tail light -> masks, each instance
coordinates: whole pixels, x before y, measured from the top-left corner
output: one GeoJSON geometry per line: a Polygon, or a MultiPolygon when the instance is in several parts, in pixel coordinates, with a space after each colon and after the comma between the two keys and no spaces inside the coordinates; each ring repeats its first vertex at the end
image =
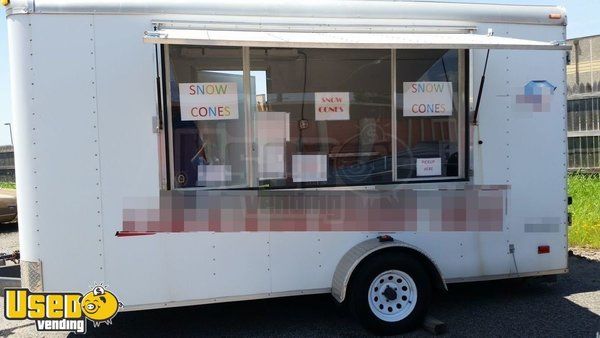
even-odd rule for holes
{"type": "Polygon", "coordinates": [[[550,246],[548,245],[540,245],[542,246],[538,246],[538,254],[545,254],[550,253],[550,246]]]}

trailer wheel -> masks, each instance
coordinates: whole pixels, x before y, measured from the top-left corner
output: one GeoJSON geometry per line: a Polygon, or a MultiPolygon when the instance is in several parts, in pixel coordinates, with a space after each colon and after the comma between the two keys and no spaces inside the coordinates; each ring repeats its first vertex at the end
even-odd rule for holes
{"type": "Polygon", "coordinates": [[[350,292],[350,307],[354,314],[364,327],[377,334],[388,335],[406,332],[415,328],[423,322],[428,308],[431,296],[431,283],[425,269],[419,261],[409,255],[401,253],[393,253],[376,256],[362,263],[359,267],[352,279],[352,284],[350,292]]]}

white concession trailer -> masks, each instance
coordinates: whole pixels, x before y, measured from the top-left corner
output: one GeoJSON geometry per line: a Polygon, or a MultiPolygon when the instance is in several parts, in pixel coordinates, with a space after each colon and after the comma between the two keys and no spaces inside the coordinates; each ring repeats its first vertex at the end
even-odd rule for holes
{"type": "Polygon", "coordinates": [[[104,282],[128,310],[137,310],[330,292],[337,301],[348,303],[364,326],[385,335],[414,328],[424,318],[431,294],[452,283],[567,273],[566,108],[566,11],[561,7],[391,1],[272,1],[10,0],[7,7],[13,119],[23,285],[34,291],[86,291],[94,282],[104,282]]]}

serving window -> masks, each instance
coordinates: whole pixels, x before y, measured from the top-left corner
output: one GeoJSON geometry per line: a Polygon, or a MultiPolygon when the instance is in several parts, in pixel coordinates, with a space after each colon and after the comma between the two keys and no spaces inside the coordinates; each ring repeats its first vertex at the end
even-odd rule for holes
{"type": "Polygon", "coordinates": [[[391,111],[390,52],[383,50],[306,49],[257,49],[250,49],[251,78],[256,88],[256,100],[252,106],[257,125],[256,139],[258,147],[257,160],[259,185],[281,187],[386,183],[392,181],[392,172],[389,164],[392,154],[391,111]]]}
{"type": "Polygon", "coordinates": [[[464,133],[464,72],[461,65],[462,54],[457,50],[441,50],[397,50],[396,55],[397,120],[396,130],[397,154],[397,179],[402,180],[410,180],[441,177],[449,178],[462,176],[464,153],[463,145],[464,133]]]}
{"type": "Polygon", "coordinates": [[[286,188],[367,185],[417,181],[463,179],[465,170],[465,59],[463,50],[401,50],[216,47],[173,45],[166,48],[165,65],[168,87],[169,169],[173,188],[286,188]]]}
{"type": "Polygon", "coordinates": [[[172,179],[175,188],[190,187],[245,187],[248,181],[247,163],[249,159],[246,153],[246,123],[244,105],[244,92],[242,54],[242,48],[191,48],[183,46],[171,46],[169,50],[170,70],[169,76],[170,102],[170,123],[172,138],[171,160],[174,177],[172,179]]]}

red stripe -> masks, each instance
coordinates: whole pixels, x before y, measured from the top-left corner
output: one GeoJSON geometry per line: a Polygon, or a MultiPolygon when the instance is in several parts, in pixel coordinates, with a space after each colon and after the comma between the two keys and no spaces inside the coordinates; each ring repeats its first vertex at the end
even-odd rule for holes
{"type": "Polygon", "coordinates": [[[152,235],[156,234],[156,232],[152,232],[134,231],[116,231],[118,232],[114,235],[117,237],[124,237],[141,236],[152,235]]]}

